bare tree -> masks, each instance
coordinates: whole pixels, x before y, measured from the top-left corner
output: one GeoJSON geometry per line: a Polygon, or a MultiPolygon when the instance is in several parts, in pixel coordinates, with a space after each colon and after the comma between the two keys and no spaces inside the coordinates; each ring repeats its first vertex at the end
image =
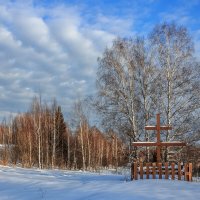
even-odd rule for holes
{"type": "Polygon", "coordinates": [[[52,152],[51,165],[53,169],[55,166],[56,149],[56,112],[57,104],[55,100],[54,101],[54,102],[52,106],[52,110],[53,114],[52,112],[53,120],[53,135],[52,148],[52,152]]]}
{"type": "Polygon", "coordinates": [[[136,118],[137,104],[136,88],[135,73],[135,61],[134,59],[136,55],[134,53],[135,45],[133,40],[127,40],[118,38],[110,49],[106,49],[102,57],[98,59],[99,65],[97,77],[97,84],[99,101],[97,105],[98,110],[103,116],[105,124],[111,127],[115,126],[120,129],[126,128],[126,134],[130,137],[135,141],[137,140],[138,130],[136,118]]]}
{"type": "MultiPolygon", "coordinates": [[[[194,52],[193,43],[189,34],[186,28],[177,25],[173,23],[164,23],[156,26],[150,35],[150,42],[154,56],[154,60],[156,67],[159,72],[159,79],[157,79],[157,87],[158,96],[157,101],[162,103],[156,105],[164,116],[166,123],[172,125],[174,130],[175,134],[171,134],[171,131],[166,132],[164,140],[168,141],[176,139],[183,139],[184,135],[188,134],[190,132],[193,122],[198,119],[195,113],[195,111],[199,105],[199,96],[197,92],[197,82],[200,84],[197,78],[199,75],[196,70],[197,63],[193,55],[194,52]]],[[[167,148],[165,156],[166,161],[168,153],[167,148]]]]}
{"type": "MultiPolygon", "coordinates": [[[[121,135],[125,135],[130,141],[130,142],[144,139],[149,142],[151,136],[144,130],[144,126],[148,123],[152,115],[155,105],[153,97],[154,91],[152,87],[157,74],[155,72],[155,67],[152,62],[153,58],[145,39],[141,38],[131,39],[121,39],[119,38],[113,42],[113,46],[105,51],[102,57],[98,59],[99,65],[97,76],[97,84],[98,94],[96,107],[103,119],[103,124],[117,132],[121,135]]],[[[135,147],[133,154],[133,156],[137,156],[137,150],[135,147]]]]}
{"type": "Polygon", "coordinates": [[[42,150],[42,142],[41,144],[42,136],[41,125],[42,113],[41,98],[38,99],[36,96],[33,100],[32,105],[31,111],[33,116],[33,122],[34,132],[36,136],[38,148],[37,147],[38,153],[38,166],[41,170],[42,166],[41,154],[42,150]]]}
{"type": "Polygon", "coordinates": [[[83,170],[86,170],[86,153],[85,149],[86,151],[85,136],[85,128],[86,118],[84,113],[83,110],[81,101],[77,101],[79,102],[75,103],[76,120],[78,123],[78,135],[80,142],[81,147],[82,161],[82,166],[83,170]]]}

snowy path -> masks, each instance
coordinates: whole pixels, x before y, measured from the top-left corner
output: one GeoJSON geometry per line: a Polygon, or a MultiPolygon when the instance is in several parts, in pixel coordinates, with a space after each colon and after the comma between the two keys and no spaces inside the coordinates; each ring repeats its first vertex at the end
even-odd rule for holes
{"type": "Polygon", "coordinates": [[[195,200],[199,199],[200,195],[200,183],[179,181],[161,180],[142,180],[125,182],[123,176],[117,175],[101,175],[92,173],[84,172],[61,171],[57,170],[43,170],[15,168],[4,167],[0,166],[0,200],[108,200],[134,200],[138,199],[145,200],[169,199],[182,200],[186,199],[195,200]]]}

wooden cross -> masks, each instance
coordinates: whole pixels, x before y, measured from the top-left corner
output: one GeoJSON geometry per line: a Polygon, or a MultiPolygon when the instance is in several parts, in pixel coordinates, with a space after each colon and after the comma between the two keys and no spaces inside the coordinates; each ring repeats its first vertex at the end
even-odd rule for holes
{"type": "Polygon", "coordinates": [[[157,162],[161,162],[161,147],[164,146],[186,146],[186,143],[184,142],[176,142],[178,141],[170,142],[161,142],[160,135],[160,131],[163,130],[170,130],[173,128],[169,125],[165,126],[160,126],[160,114],[157,114],[157,122],[156,126],[145,126],[145,130],[156,130],[157,132],[157,141],[155,142],[133,142],[133,146],[156,146],[157,148],[157,162]]]}

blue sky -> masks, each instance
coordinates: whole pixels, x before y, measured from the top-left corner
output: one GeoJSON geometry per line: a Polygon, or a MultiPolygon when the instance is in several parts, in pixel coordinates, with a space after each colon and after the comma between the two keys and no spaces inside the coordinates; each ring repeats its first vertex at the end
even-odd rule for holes
{"type": "Polygon", "coordinates": [[[200,59],[200,0],[145,0],[115,0],[110,1],[102,0],[73,0],[69,1],[59,0],[0,0],[0,120],[3,116],[7,116],[11,113],[15,114],[27,110],[32,98],[40,93],[42,94],[42,98],[48,102],[55,97],[65,113],[69,113],[72,105],[75,100],[95,93],[95,84],[97,65],[97,57],[101,56],[105,48],[111,45],[114,38],[119,36],[124,37],[131,37],[137,35],[145,35],[151,31],[155,24],[166,21],[173,21],[179,24],[187,27],[194,41],[196,52],[196,56],[200,59]]]}

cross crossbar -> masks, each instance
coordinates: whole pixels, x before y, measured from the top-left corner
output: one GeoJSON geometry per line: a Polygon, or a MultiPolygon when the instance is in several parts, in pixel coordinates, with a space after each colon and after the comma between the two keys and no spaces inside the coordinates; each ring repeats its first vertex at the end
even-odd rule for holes
{"type": "Polygon", "coordinates": [[[157,148],[157,162],[161,162],[161,147],[164,146],[168,147],[171,146],[186,146],[186,143],[184,142],[172,141],[174,142],[161,142],[160,135],[160,131],[165,130],[172,130],[172,127],[169,125],[164,126],[160,126],[160,114],[157,114],[156,119],[157,122],[156,126],[147,126],[146,125],[145,130],[156,130],[157,134],[157,141],[155,142],[133,142],[133,145],[136,146],[156,146],[157,148]]]}
{"type": "Polygon", "coordinates": [[[184,146],[187,144],[184,142],[160,142],[159,144],[156,142],[134,142],[133,145],[136,146],[184,146]]]}
{"type": "MultiPolygon", "coordinates": [[[[145,130],[157,130],[158,127],[156,126],[147,126],[146,125],[145,130]]],[[[172,130],[172,127],[170,126],[160,126],[160,130],[172,130]]]]}

